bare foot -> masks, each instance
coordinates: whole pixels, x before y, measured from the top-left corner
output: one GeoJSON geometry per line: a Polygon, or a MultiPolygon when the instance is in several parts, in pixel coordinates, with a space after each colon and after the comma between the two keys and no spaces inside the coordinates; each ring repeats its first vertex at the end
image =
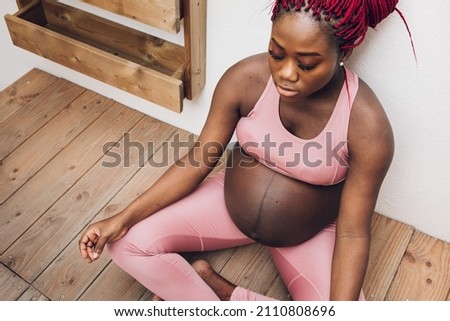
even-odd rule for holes
{"type": "Polygon", "coordinates": [[[224,278],[219,274],[211,267],[209,263],[203,260],[199,260],[191,264],[195,270],[200,276],[213,290],[222,301],[229,301],[232,293],[236,287],[236,286],[224,278]]]}

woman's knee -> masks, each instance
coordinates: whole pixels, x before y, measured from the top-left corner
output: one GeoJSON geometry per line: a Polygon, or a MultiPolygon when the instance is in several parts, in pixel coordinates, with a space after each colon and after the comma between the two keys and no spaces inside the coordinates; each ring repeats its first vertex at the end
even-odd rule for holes
{"type": "Polygon", "coordinates": [[[107,244],[107,249],[110,256],[112,260],[120,265],[124,261],[126,261],[126,257],[127,257],[132,254],[130,250],[131,244],[122,238],[114,242],[107,244]]]}
{"type": "Polygon", "coordinates": [[[144,237],[135,230],[130,230],[124,237],[114,242],[109,243],[107,246],[110,256],[114,262],[121,266],[131,261],[131,257],[149,257],[167,253],[164,246],[166,242],[164,242],[165,238],[161,238],[156,235],[152,238],[144,237]]]}

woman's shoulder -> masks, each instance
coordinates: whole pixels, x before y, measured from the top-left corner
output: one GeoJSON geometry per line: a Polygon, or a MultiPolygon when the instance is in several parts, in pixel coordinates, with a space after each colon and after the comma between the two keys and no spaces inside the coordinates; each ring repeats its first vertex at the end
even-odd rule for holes
{"type": "Polygon", "coordinates": [[[349,130],[349,140],[357,141],[361,139],[370,139],[374,140],[383,139],[389,140],[390,141],[385,143],[392,143],[392,130],[389,119],[382,104],[373,90],[365,81],[360,78],[358,80],[359,84],[358,89],[353,105],[350,117],[349,130]],[[383,136],[381,133],[387,134],[383,136]]]}
{"type": "Polygon", "coordinates": [[[271,75],[268,62],[268,58],[266,53],[259,54],[247,57],[239,61],[230,67],[224,74],[221,81],[227,84],[226,88],[233,93],[234,96],[239,99],[241,110],[241,114],[246,115],[254,106],[263,92],[271,75]]]}
{"type": "Polygon", "coordinates": [[[247,57],[237,62],[227,69],[222,77],[221,81],[228,81],[231,86],[235,86],[237,90],[243,89],[244,86],[249,86],[253,87],[256,85],[261,84],[265,86],[270,76],[270,71],[267,56],[266,54],[258,54],[251,56],[247,57]]]}
{"type": "Polygon", "coordinates": [[[382,115],[386,115],[384,109],[381,103],[373,89],[362,79],[358,77],[358,90],[353,104],[352,111],[352,117],[355,118],[361,118],[361,117],[366,119],[370,117],[374,117],[382,115]]]}
{"type": "Polygon", "coordinates": [[[270,71],[268,61],[268,53],[259,53],[242,59],[237,62],[229,68],[227,72],[236,72],[241,75],[248,77],[249,76],[256,77],[257,79],[261,77],[264,78],[268,78],[270,75],[270,71]]]}

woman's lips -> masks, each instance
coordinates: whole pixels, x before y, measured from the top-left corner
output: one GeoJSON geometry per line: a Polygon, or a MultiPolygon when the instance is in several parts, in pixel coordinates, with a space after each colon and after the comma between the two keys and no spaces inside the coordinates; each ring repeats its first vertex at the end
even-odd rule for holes
{"type": "Polygon", "coordinates": [[[286,97],[292,97],[298,94],[298,91],[278,85],[277,84],[277,89],[280,95],[286,97]]]}

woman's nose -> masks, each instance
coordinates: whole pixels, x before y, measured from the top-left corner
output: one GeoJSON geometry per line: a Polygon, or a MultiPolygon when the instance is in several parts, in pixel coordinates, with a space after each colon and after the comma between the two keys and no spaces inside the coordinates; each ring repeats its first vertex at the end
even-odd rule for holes
{"type": "Polygon", "coordinates": [[[299,78],[297,63],[292,61],[286,60],[282,65],[279,71],[279,75],[281,79],[291,82],[296,82],[300,79],[299,78]]]}

